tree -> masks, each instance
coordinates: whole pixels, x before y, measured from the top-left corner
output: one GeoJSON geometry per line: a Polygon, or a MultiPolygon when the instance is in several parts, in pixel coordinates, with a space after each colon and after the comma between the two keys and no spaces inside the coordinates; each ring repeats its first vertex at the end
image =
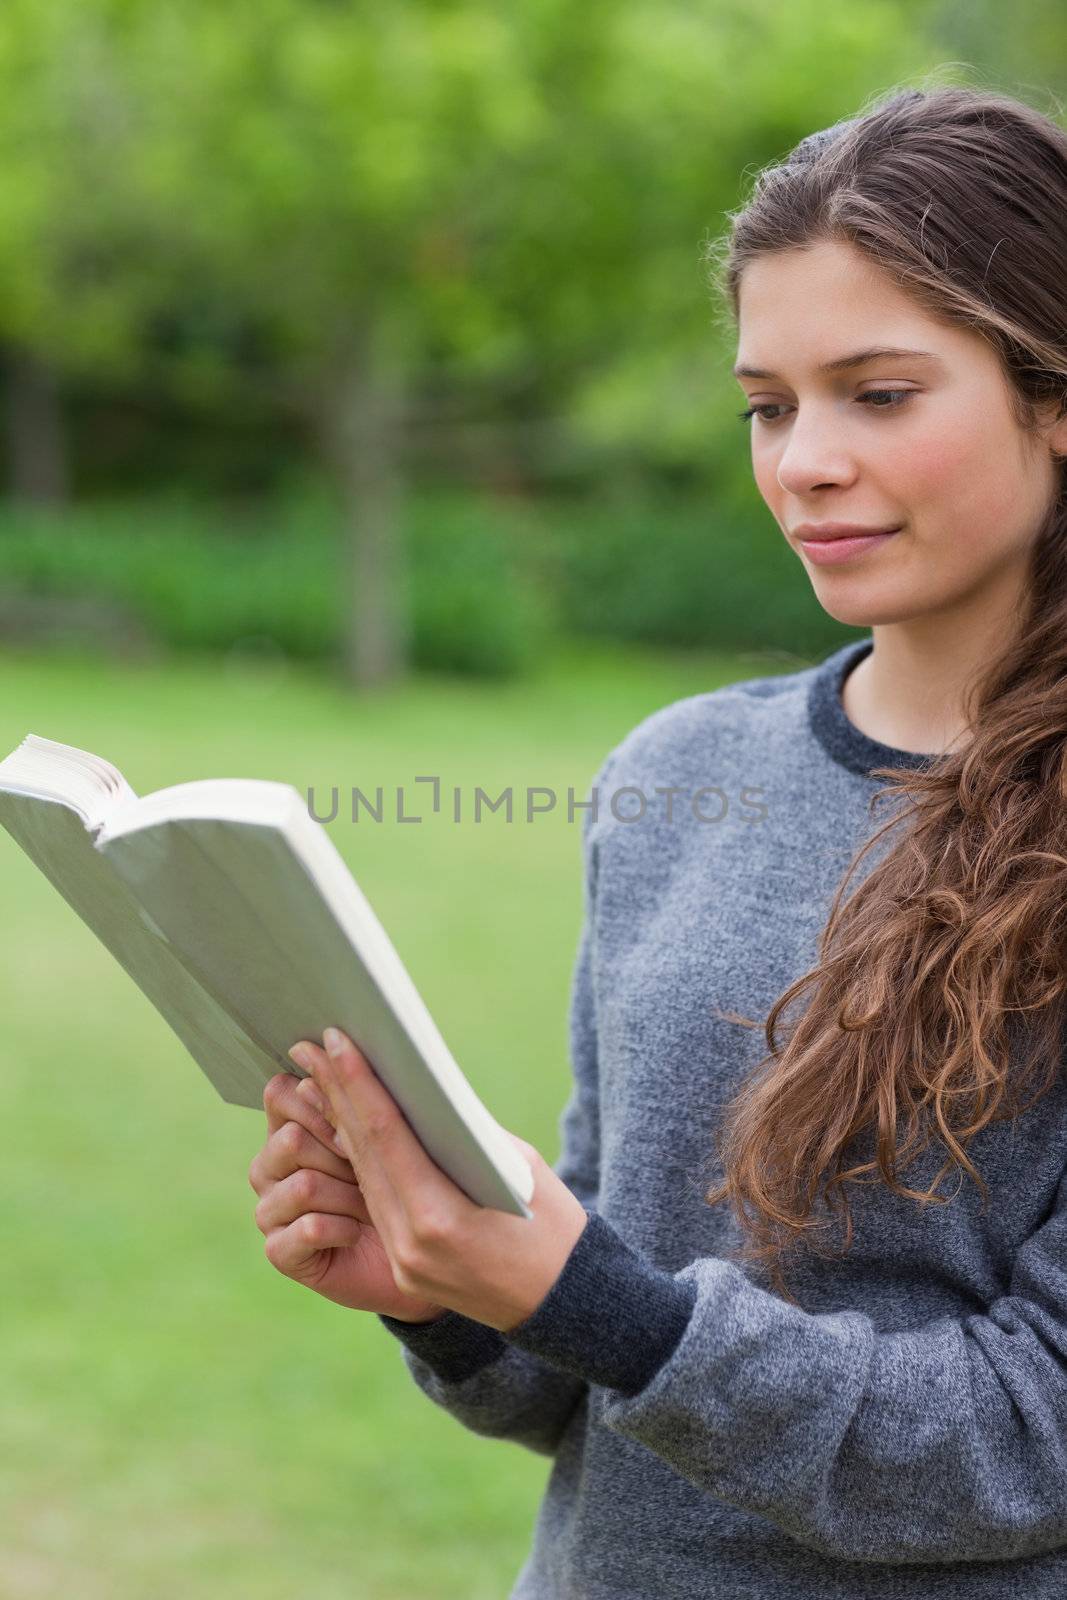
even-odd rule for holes
{"type": "Polygon", "coordinates": [[[738,0],[529,0],[504,11],[486,0],[395,0],[351,7],[331,0],[265,0],[221,8],[210,0],[10,0],[0,78],[12,94],[0,116],[0,149],[15,155],[15,178],[0,171],[0,209],[17,223],[0,255],[0,336],[31,337],[36,352],[70,367],[149,372],[175,393],[269,394],[304,418],[337,484],[349,537],[347,673],[362,686],[388,681],[406,661],[405,563],[399,535],[405,439],[428,415],[482,403],[519,422],[557,412],[602,441],[673,437],[680,451],[698,449],[712,419],[703,407],[711,322],[699,261],[702,238],[736,196],[738,171],[854,105],[889,69],[903,69],[901,17],[916,6],[885,0],[861,14],[804,0],[758,21],[738,0]]]}

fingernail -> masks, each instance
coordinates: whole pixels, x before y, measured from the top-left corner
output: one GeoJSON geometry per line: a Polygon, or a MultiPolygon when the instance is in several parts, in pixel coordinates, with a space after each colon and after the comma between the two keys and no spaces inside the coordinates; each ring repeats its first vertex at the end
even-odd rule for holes
{"type": "Polygon", "coordinates": [[[298,1065],[308,1071],[311,1069],[311,1060],[308,1052],[305,1046],[298,1044],[290,1048],[287,1052],[290,1058],[298,1065]]]}
{"type": "Polygon", "coordinates": [[[301,1080],[297,1091],[321,1114],[325,1115],[326,1109],[325,1101],[319,1090],[315,1087],[312,1078],[301,1080]]]}
{"type": "Polygon", "coordinates": [[[344,1045],[342,1036],[339,1030],[333,1027],[328,1027],[324,1030],[323,1041],[327,1053],[332,1059],[338,1057],[343,1053],[344,1045]]]}

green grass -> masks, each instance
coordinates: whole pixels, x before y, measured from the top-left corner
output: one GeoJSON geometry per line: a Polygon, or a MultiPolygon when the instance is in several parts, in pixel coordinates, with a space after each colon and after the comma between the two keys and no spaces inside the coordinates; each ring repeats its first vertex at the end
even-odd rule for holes
{"type": "MultiPolygon", "coordinates": [[[[286,1280],[266,1262],[246,1171],[266,1135],[263,1115],[224,1104],[131,980],[0,828],[0,892],[8,930],[0,976],[4,1039],[6,1203],[0,1210],[5,1306],[0,1344],[5,1396],[0,1495],[7,1531],[0,1547],[0,1592],[9,1600],[78,1595],[79,1600],[182,1600],[199,1593],[232,1599],[501,1600],[525,1556],[550,1460],[467,1432],[415,1389],[396,1344],[372,1317],[343,1310],[286,1280]]],[[[407,812],[428,811],[415,775],[438,773],[447,792],[542,784],[583,795],[602,756],[639,718],[674,698],[782,665],[760,657],[664,656],[590,646],[545,661],[536,680],[486,687],[459,679],[424,679],[363,699],[297,665],[268,670],[199,658],[134,670],[85,658],[1,658],[0,757],[31,730],[108,756],[139,792],[202,776],[248,776],[286,780],[301,788],[405,786],[407,812]]],[[[502,816],[454,823],[448,806],[419,826],[337,820],[328,830],[369,896],[468,1076],[500,1121],[556,1160],[558,1115],[569,1088],[565,1005],[581,910],[580,827],[561,811],[508,825],[502,816]]]]}

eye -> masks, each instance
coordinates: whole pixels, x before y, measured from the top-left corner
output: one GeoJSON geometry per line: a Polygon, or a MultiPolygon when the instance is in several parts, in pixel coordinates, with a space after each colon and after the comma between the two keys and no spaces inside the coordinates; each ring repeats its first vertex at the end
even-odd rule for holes
{"type": "Polygon", "coordinates": [[[901,390],[881,389],[866,392],[862,395],[857,397],[858,401],[871,400],[887,400],[891,404],[874,406],[874,409],[897,409],[917,391],[905,389],[901,390]]]}
{"type": "MultiPolygon", "coordinates": [[[[873,410],[890,410],[900,408],[917,390],[902,390],[880,389],[866,392],[857,397],[857,403],[868,401],[887,400],[889,404],[872,406],[873,410]]],[[[762,412],[784,409],[775,403],[763,403],[749,408],[737,414],[740,420],[748,420],[755,415],[763,422],[770,425],[781,419],[763,416],[762,412]]]]}

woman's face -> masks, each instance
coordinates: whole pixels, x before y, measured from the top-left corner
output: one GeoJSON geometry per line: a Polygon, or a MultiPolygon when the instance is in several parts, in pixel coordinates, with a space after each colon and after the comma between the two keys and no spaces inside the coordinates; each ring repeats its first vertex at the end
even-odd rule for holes
{"type": "Polygon", "coordinates": [[[774,376],[737,375],[750,405],[765,408],[750,420],[753,469],[759,491],[808,573],[821,606],[843,623],[865,627],[1001,600],[1009,614],[1025,583],[1028,553],[1057,484],[1058,466],[1049,449],[1067,452],[1067,420],[1047,428],[1044,442],[1024,434],[1009,411],[1007,383],[994,350],[975,332],[937,322],[861,254],[845,244],[822,242],[807,249],[762,255],[744,268],[740,292],[738,367],[760,368],[774,376]],[[879,530],[898,527],[892,537],[860,546],[846,559],[828,565],[804,549],[795,529],[805,523],[842,522],[879,530]],[[906,348],[926,355],[882,356],[834,371],[820,371],[823,364],[877,346],[906,348]]]}

